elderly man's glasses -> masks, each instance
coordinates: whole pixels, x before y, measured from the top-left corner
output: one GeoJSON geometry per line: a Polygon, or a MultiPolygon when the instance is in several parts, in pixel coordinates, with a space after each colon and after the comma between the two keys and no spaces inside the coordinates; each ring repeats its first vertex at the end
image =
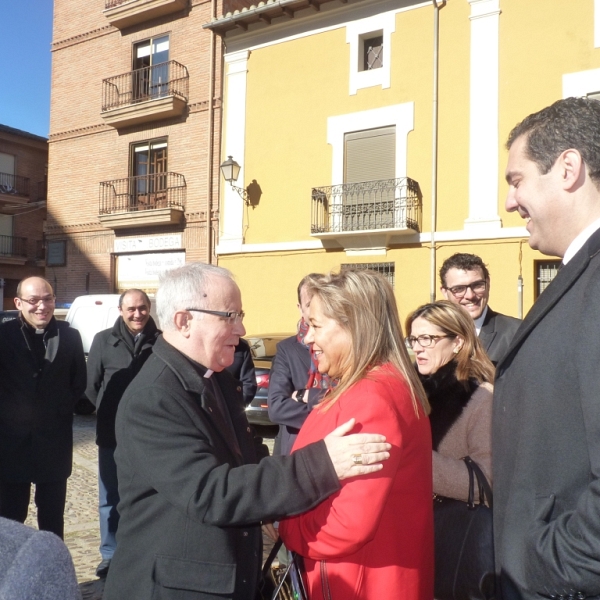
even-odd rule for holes
{"type": "Polygon", "coordinates": [[[481,294],[485,292],[487,284],[487,281],[483,280],[479,280],[467,285],[460,285],[454,286],[450,288],[444,288],[451,292],[454,297],[458,298],[462,298],[466,293],[469,288],[475,294],[481,294]]]}
{"type": "Polygon", "coordinates": [[[206,309],[186,308],[185,311],[195,312],[199,312],[214,315],[222,318],[227,320],[231,324],[235,324],[239,322],[242,322],[245,316],[245,312],[236,312],[230,311],[230,312],[210,310],[206,309]]]}
{"type": "Polygon", "coordinates": [[[450,337],[454,337],[456,336],[442,335],[432,335],[422,334],[417,337],[413,336],[409,336],[405,338],[405,342],[410,348],[414,348],[414,345],[418,342],[421,347],[426,348],[432,346],[434,346],[437,340],[450,337]]]}
{"type": "Polygon", "coordinates": [[[19,298],[22,301],[32,306],[38,307],[37,306],[43,303],[49,305],[53,305],[55,302],[55,295],[48,295],[43,297],[19,298]]]}

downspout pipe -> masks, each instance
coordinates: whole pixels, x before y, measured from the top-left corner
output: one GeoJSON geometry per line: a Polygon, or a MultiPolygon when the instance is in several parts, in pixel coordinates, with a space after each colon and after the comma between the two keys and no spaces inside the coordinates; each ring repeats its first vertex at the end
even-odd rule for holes
{"type": "MultiPolygon", "coordinates": [[[[210,71],[209,76],[209,87],[208,94],[209,98],[208,121],[208,147],[207,170],[207,217],[206,242],[207,246],[206,253],[206,263],[211,265],[213,254],[212,250],[213,242],[212,219],[213,176],[214,158],[215,151],[214,144],[214,110],[215,68],[216,54],[215,49],[216,35],[214,31],[210,29],[209,67],[210,71]]],[[[216,18],[216,6],[217,0],[211,0],[211,20],[216,18]]]]}
{"type": "Polygon", "coordinates": [[[439,63],[439,14],[440,6],[445,6],[445,0],[439,5],[437,0],[432,0],[434,11],[433,61],[433,105],[432,128],[432,179],[431,202],[431,238],[430,261],[430,302],[435,302],[436,294],[436,245],[435,236],[437,224],[437,196],[438,174],[438,85],[439,63]]]}

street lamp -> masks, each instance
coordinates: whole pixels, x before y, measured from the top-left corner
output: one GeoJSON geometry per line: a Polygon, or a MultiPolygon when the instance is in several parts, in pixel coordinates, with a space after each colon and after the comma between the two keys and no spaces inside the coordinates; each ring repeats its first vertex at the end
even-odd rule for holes
{"type": "Polygon", "coordinates": [[[247,206],[251,205],[250,201],[248,197],[248,193],[246,189],[234,185],[233,182],[237,180],[241,167],[230,155],[220,166],[223,177],[231,186],[233,190],[237,192],[247,206]]]}

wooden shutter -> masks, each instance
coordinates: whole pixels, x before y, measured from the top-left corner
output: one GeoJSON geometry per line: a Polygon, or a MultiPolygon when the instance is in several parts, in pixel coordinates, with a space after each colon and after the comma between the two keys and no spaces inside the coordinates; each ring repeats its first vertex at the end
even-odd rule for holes
{"type": "Polygon", "coordinates": [[[344,183],[354,183],[367,181],[391,179],[396,177],[395,169],[396,157],[395,153],[396,145],[396,139],[395,126],[381,128],[350,133],[345,134],[345,166],[344,183]]]}

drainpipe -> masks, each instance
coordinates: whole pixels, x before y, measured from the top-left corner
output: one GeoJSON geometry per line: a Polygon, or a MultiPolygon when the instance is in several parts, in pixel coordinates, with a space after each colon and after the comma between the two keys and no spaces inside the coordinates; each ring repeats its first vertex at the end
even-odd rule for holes
{"type": "MultiPolygon", "coordinates": [[[[213,170],[214,160],[214,100],[215,78],[215,44],[216,36],[213,30],[210,30],[209,69],[209,98],[208,121],[208,145],[207,176],[207,231],[206,241],[207,245],[206,260],[207,265],[212,263],[212,248],[213,242],[212,219],[213,170]]],[[[211,0],[211,21],[216,18],[216,6],[217,0],[211,0]]]]}
{"type": "MultiPolygon", "coordinates": [[[[437,0],[432,0],[434,8],[434,31],[433,64],[433,107],[432,130],[432,181],[431,204],[431,236],[430,279],[430,302],[434,302],[436,295],[436,243],[435,238],[437,215],[437,190],[438,168],[438,82],[439,60],[439,15],[440,5],[438,5],[437,0]]],[[[441,6],[445,6],[445,0],[442,0],[441,6]]]]}

